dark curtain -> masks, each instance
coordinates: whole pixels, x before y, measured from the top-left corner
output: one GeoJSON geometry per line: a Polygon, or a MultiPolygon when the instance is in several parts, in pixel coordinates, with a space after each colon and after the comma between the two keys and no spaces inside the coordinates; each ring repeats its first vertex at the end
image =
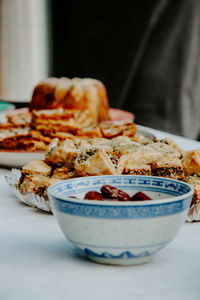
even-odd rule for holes
{"type": "Polygon", "coordinates": [[[111,107],[125,109],[135,113],[137,123],[192,138],[197,138],[200,128],[200,80],[199,75],[200,53],[200,5],[199,0],[184,0],[180,1],[166,0],[148,0],[115,2],[111,1],[51,1],[52,53],[52,75],[73,77],[75,76],[96,78],[102,80],[107,88],[111,107]]]}

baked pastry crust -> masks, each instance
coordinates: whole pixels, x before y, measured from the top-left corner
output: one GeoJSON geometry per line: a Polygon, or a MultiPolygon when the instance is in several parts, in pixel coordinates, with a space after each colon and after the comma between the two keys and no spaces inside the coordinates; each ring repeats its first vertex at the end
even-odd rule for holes
{"type": "Polygon", "coordinates": [[[49,78],[37,84],[33,91],[32,98],[30,102],[29,107],[30,111],[34,110],[47,109],[55,109],[59,108],[70,109],[80,109],[82,112],[86,110],[90,112],[93,123],[97,123],[101,121],[109,119],[109,113],[108,111],[109,107],[106,88],[102,82],[98,80],[87,78],[73,78],[71,79],[63,77],[61,78],[49,78]]]}
{"type": "Polygon", "coordinates": [[[196,149],[198,150],[194,150],[186,152],[182,159],[182,162],[186,176],[193,175],[191,174],[196,174],[200,176],[200,149],[196,149]]]}
{"type": "Polygon", "coordinates": [[[83,111],[76,109],[68,109],[58,108],[60,109],[44,110],[38,110],[40,111],[33,110],[32,114],[31,127],[36,130],[48,132],[68,132],[76,135],[78,130],[81,131],[81,130],[90,126],[96,124],[92,118],[90,112],[87,110],[83,111]]]}
{"type": "Polygon", "coordinates": [[[69,169],[73,160],[74,160],[78,153],[78,151],[75,146],[73,141],[71,139],[67,139],[63,141],[59,141],[57,138],[53,140],[47,148],[45,155],[45,160],[49,163],[56,165],[61,165],[65,164],[69,169]]]}
{"type": "Polygon", "coordinates": [[[27,127],[30,125],[31,119],[31,113],[29,112],[23,112],[16,114],[13,113],[5,115],[4,121],[0,122],[0,130],[5,129],[22,128],[27,127]]]}
{"type": "Polygon", "coordinates": [[[42,160],[34,160],[29,163],[22,168],[22,173],[25,174],[38,174],[46,176],[50,176],[52,169],[53,168],[44,161],[42,160]]]}
{"type": "Polygon", "coordinates": [[[79,176],[85,176],[106,175],[115,175],[116,171],[115,167],[112,162],[105,150],[101,149],[89,148],[91,149],[87,149],[82,153],[80,153],[77,157],[75,161],[74,167],[76,172],[79,176]]]}
{"type": "Polygon", "coordinates": [[[71,138],[72,140],[77,134],[80,138],[97,137],[103,137],[98,123],[102,121],[109,120],[109,105],[106,88],[102,82],[98,80],[87,78],[54,78],[52,77],[40,82],[35,86],[29,106],[29,112],[11,113],[5,116],[0,123],[0,135],[5,136],[0,139],[0,149],[11,151],[19,150],[28,151],[43,151],[53,138],[57,137],[61,139],[71,138]],[[25,129],[26,133],[24,132],[19,133],[15,129],[25,129]],[[35,137],[37,131],[38,138],[35,137]],[[6,129],[11,132],[5,132],[6,129]]]}
{"type": "Polygon", "coordinates": [[[186,177],[184,181],[190,184],[194,189],[194,193],[192,201],[191,206],[194,204],[200,204],[200,177],[196,175],[194,175],[186,177]]]}
{"type": "Polygon", "coordinates": [[[24,177],[22,181],[21,179],[21,184],[19,185],[19,189],[22,194],[24,194],[28,192],[31,192],[38,195],[43,196],[47,189],[49,185],[49,177],[37,174],[29,174],[24,177]]]}
{"type": "Polygon", "coordinates": [[[183,178],[184,180],[184,170],[181,161],[177,158],[168,156],[164,156],[164,157],[152,163],[151,170],[152,168],[152,174],[156,176],[165,177],[182,180],[183,178]]]}
{"type": "Polygon", "coordinates": [[[137,131],[137,127],[136,126],[132,120],[123,120],[121,121],[114,121],[102,122],[100,125],[101,133],[102,131],[102,136],[105,138],[112,138],[116,137],[120,135],[125,136],[134,137],[137,131]]]}
{"type": "Polygon", "coordinates": [[[23,151],[44,151],[51,140],[50,138],[42,135],[39,131],[31,130],[29,128],[25,127],[26,128],[13,128],[6,130],[1,130],[0,133],[0,150],[9,151],[18,151],[16,150],[23,151]]]}
{"type": "Polygon", "coordinates": [[[65,180],[71,178],[69,172],[69,168],[65,166],[60,167],[56,168],[55,168],[53,172],[53,174],[51,178],[57,178],[61,180],[65,180]]]}
{"type": "Polygon", "coordinates": [[[52,184],[63,180],[80,176],[110,175],[121,174],[152,175],[155,176],[172,178],[186,181],[194,187],[194,196],[191,204],[200,204],[200,174],[200,167],[198,157],[200,150],[188,151],[183,158],[181,154],[176,147],[169,145],[162,141],[158,141],[146,144],[146,145],[133,142],[131,138],[124,136],[111,139],[101,138],[87,139],[83,140],[78,138],[62,140],[54,139],[48,147],[46,153],[45,162],[41,161],[27,165],[23,169],[21,178],[19,182],[19,188],[23,191],[31,191],[45,195],[47,187],[52,184]],[[38,182],[41,177],[41,188],[38,182]],[[195,161],[191,164],[192,158],[195,161]],[[27,181],[27,189],[25,186],[27,181]],[[44,177],[48,178],[48,180],[43,178],[44,177]],[[183,163],[186,163],[185,167],[183,163]],[[186,174],[190,174],[188,177],[186,174]]]}

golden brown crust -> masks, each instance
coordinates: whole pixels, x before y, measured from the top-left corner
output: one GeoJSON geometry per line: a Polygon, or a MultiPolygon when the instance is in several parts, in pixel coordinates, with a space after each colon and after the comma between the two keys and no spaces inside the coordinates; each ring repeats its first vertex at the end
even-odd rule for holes
{"type": "Polygon", "coordinates": [[[57,131],[55,132],[44,130],[41,131],[41,132],[44,136],[49,138],[50,139],[50,143],[53,139],[58,138],[60,140],[64,140],[69,139],[74,140],[75,138],[75,137],[72,133],[64,132],[57,131]]]}
{"type": "Polygon", "coordinates": [[[6,114],[4,117],[4,121],[3,119],[0,123],[0,130],[5,129],[12,129],[28,127],[30,125],[31,119],[31,113],[27,112],[23,112],[14,114],[15,113],[6,114]]]}
{"type": "Polygon", "coordinates": [[[57,177],[53,177],[53,176],[49,179],[48,186],[50,186],[59,182],[63,181],[63,179],[57,177]]]}
{"type": "Polygon", "coordinates": [[[29,126],[31,121],[31,117],[32,117],[30,112],[23,112],[25,113],[12,114],[8,114],[7,116],[8,122],[12,123],[14,128],[21,127],[25,127],[29,126]]]}
{"type": "Polygon", "coordinates": [[[184,172],[183,167],[181,162],[178,158],[167,156],[163,156],[163,158],[162,158],[157,161],[153,162],[151,166],[153,175],[158,176],[170,178],[177,179],[181,180],[184,179],[184,172]]]}
{"type": "Polygon", "coordinates": [[[52,169],[52,167],[48,165],[45,161],[41,160],[34,160],[29,163],[22,168],[22,173],[27,174],[38,174],[46,176],[50,176],[52,169]]]}
{"type": "Polygon", "coordinates": [[[98,121],[109,120],[109,112],[108,114],[109,107],[106,89],[102,82],[93,79],[83,78],[75,78],[71,79],[67,78],[49,78],[39,83],[34,89],[32,97],[29,106],[30,111],[34,110],[45,109],[55,109],[59,108],[70,109],[79,109],[82,111],[88,110],[91,112],[91,116],[94,124],[100,122],[98,121]]]}
{"type": "Polygon", "coordinates": [[[76,135],[78,130],[79,130],[83,129],[92,125],[94,125],[94,121],[91,116],[91,114],[88,110],[82,111],[79,109],[72,109],[66,110],[68,109],[58,108],[60,109],[50,110],[38,110],[40,111],[33,110],[32,115],[31,127],[36,130],[42,131],[45,132],[68,132],[73,134],[76,135]]]}
{"type": "Polygon", "coordinates": [[[43,150],[44,151],[49,143],[50,143],[51,139],[48,137],[43,136],[39,131],[30,130],[29,128],[18,128],[20,129],[1,130],[0,133],[0,150],[13,151],[19,150],[26,151],[39,151],[43,150]]]}
{"type": "Polygon", "coordinates": [[[151,143],[146,146],[147,148],[152,149],[158,153],[160,153],[162,156],[165,155],[169,157],[172,157],[180,159],[181,157],[181,156],[180,152],[173,147],[167,144],[163,143],[159,141],[156,142],[152,143],[151,143]]]}
{"type": "Polygon", "coordinates": [[[49,145],[47,148],[45,155],[45,160],[49,163],[57,165],[67,164],[66,165],[69,169],[71,166],[72,161],[74,160],[78,152],[72,140],[68,139],[67,139],[63,141],[59,141],[59,139],[54,139],[49,145]]]}
{"type": "Polygon", "coordinates": [[[200,149],[196,149],[198,150],[194,150],[186,152],[182,159],[182,162],[186,176],[188,176],[192,174],[196,174],[200,176],[200,149]]]}
{"type": "Polygon", "coordinates": [[[9,127],[9,130],[24,129],[28,132],[16,132],[12,134],[8,134],[1,138],[1,130],[0,133],[0,150],[11,151],[41,151],[45,150],[47,146],[53,138],[58,138],[62,140],[69,138],[73,140],[77,137],[81,139],[96,138],[110,138],[120,136],[133,138],[137,129],[135,124],[131,121],[118,121],[99,124],[100,121],[104,121],[109,119],[109,107],[106,89],[102,82],[93,79],[85,78],[84,79],[78,78],[69,79],[69,78],[49,78],[37,84],[33,92],[32,99],[29,106],[30,112],[22,111],[19,115],[11,114],[8,118],[7,124],[2,125],[4,129],[9,127]],[[29,121],[32,115],[31,122],[29,121]]]}
{"type": "Polygon", "coordinates": [[[194,193],[193,198],[191,203],[191,207],[194,204],[200,204],[200,177],[199,177],[196,175],[192,176],[190,176],[186,177],[184,181],[190,184],[194,189],[194,193]]]}
{"type": "Polygon", "coordinates": [[[137,131],[137,128],[134,122],[130,120],[124,120],[120,121],[111,121],[103,122],[100,124],[100,128],[102,133],[102,136],[105,138],[113,138],[121,135],[122,136],[134,137],[137,131]]]}
{"type": "Polygon", "coordinates": [[[198,163],[198,157],[200,150],[193,151],[189,151],[183,160],[177,148],[168,144],[158,141],[145,145],[133,142],[130,137],[120,136],[112,139],[98,138],[82,140],[78,138],[70,139],[61,142],[58,138],[53,140],[47,149],[46,156],[47,168],[40,168],[40,163],[33,163],[23,168],[22,175],[19,184],[19,189],[23,194],[27,191],[42,195],[46,197],[46,188],[50,185],[63,180],[80,176],[110,175],[117,174],[149,175],[174,178],[174,179],[183,180],[191,184],[194,188],[194,196],[191,205],[200,204],[200,176],[197,175],[200,171],[200,167],[198,163]],[[192,167],[188,172],[196,175],[185,177],[185,169],[183,168],[182,161],[187,161],[187,166],[192,167]],[[194,159],[194,163],[190,165],[191,160],[194,159]],[[48,179],[44,178],[44,175],[48,175],[48,179]]]}
{"type": "Polygon", "coordinates": [[[134,155],[130,153],[131,154],[126,154],[122,156],[119,160],[118,164],[117,169],[118,174],[124,174],[147,175],[151,175],[150,158],[149,159],[143,158],[143,160],[141,155],[140,157],[139,151],[137,152],[135,152],[134,155]],[[141,159],[138,158],[141,157],[141,159]]]}
{"type": "Polygon", "coordinates": [[[83,137],[87,139],[88,138],[101,138],[102,136],[99,126],[95,127],[92,127],[80,129],[77,131],[77,135],[78,139],[79,137],[83,137]]]}
{"type": "Polygon", "coordinates": [[[105,175],[112,175],[116,174],[116,170],[110,158],[104,149],[95,149],[89,148],[91,149],[86,150],[78,155],[75,161],[74,167],[76,172],[79,176],[86,176],[105,175]]]}
{"type": "Polygon", "coordinates": [[[177,153],[172,147],[166,145],[162,145],[158,143],[153,144],[141,145],[132,143],[134,144],[128,144],[124,146],[119,146],[115,151],[116,155],[120,156],[117,169],[119,174],[125,174],[152,175],[168,177],[172,177],[178,179],[184,179],[184,173],[182,165],[177,153]]]}
{"type": "Polygon", "coordinates": [[[55,168],[55,170],[53,172],[53,174],[51,178],[58,178],[62,180],[65,180],[71,178],[69,174],[69,168],[65,166],[57,168],[55,168]]]}
{"type": "Polygon", "coordinates": [[[173,138],[169,137],[166,138],[159,141],[162,143],[166,143],[164,144],[168,145],[173,148],[177,151],[182,155],[185,154],[185,151],[178,146],[175,142],[173,138]]]}
{"type": "Polygon", "coordinates": [[[54,98],[54,91],[56,87],[58,80],[57,78],[49,78],[43,81],[42,81],[36,85],[33,91],[32,98],[29,104],[29,110],[31,111],[34,109],[49,109],[53,108],[51,103],[53,102],[54,98]]]}
{"type": "Polygon", "coordinates": [[[44,191],[46,191],[46,190],[49,185],[49,179],[51,178],[41,175],[36,174],[32,174],[30,175],[26,175],[23,180],[23,182],[19,185],[19,189],[22,194],[24,194],[28,192],[31,192],[35,194],[43,195],[44,191]]]}

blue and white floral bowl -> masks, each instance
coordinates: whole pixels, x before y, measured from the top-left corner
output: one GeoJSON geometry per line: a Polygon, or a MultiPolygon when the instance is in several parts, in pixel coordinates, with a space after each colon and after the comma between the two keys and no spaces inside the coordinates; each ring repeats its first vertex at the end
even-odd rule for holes
{"type": "Polygon", "coordinates": [[[115,264],[124,265],[145,263],[151,260],[153,255],[168,244],[175,236],[186,218],[193,194],[193,190],[191,186],[183,182],[171,179],[147,176],[120,175],[118,176],[105,176],[85,177],[67,180],[52,185],[48,190],[48,194],[53,212],[63,233],[73,245],[83,250],[88,258],[99,263],[115,264]],[[131,196],[139,191],[143,191],[154,200],[125,202],[113,201],[83,200],[85,193],[92,190],[99,191],[103,184],[108,184],[124,190],[131,196]],[[71,198],[70,200],[69,196],[75,196],[81,199],[71,198]]]}

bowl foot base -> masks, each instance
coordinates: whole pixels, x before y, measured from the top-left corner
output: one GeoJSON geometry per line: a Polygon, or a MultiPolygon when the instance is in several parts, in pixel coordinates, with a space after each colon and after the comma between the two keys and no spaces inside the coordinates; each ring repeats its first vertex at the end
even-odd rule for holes
{"type": "Polygon", "coordinates": [[[119,259],[113,258],[104,258],[91,255],[89,255],[87,254],[86,256],[88,259],[97,263],[103,264],[118,265],[138,265],[147,263],[151,261],[153,257],[154,256],[149,256],[134,258],[123,258],[119,259]]]}

